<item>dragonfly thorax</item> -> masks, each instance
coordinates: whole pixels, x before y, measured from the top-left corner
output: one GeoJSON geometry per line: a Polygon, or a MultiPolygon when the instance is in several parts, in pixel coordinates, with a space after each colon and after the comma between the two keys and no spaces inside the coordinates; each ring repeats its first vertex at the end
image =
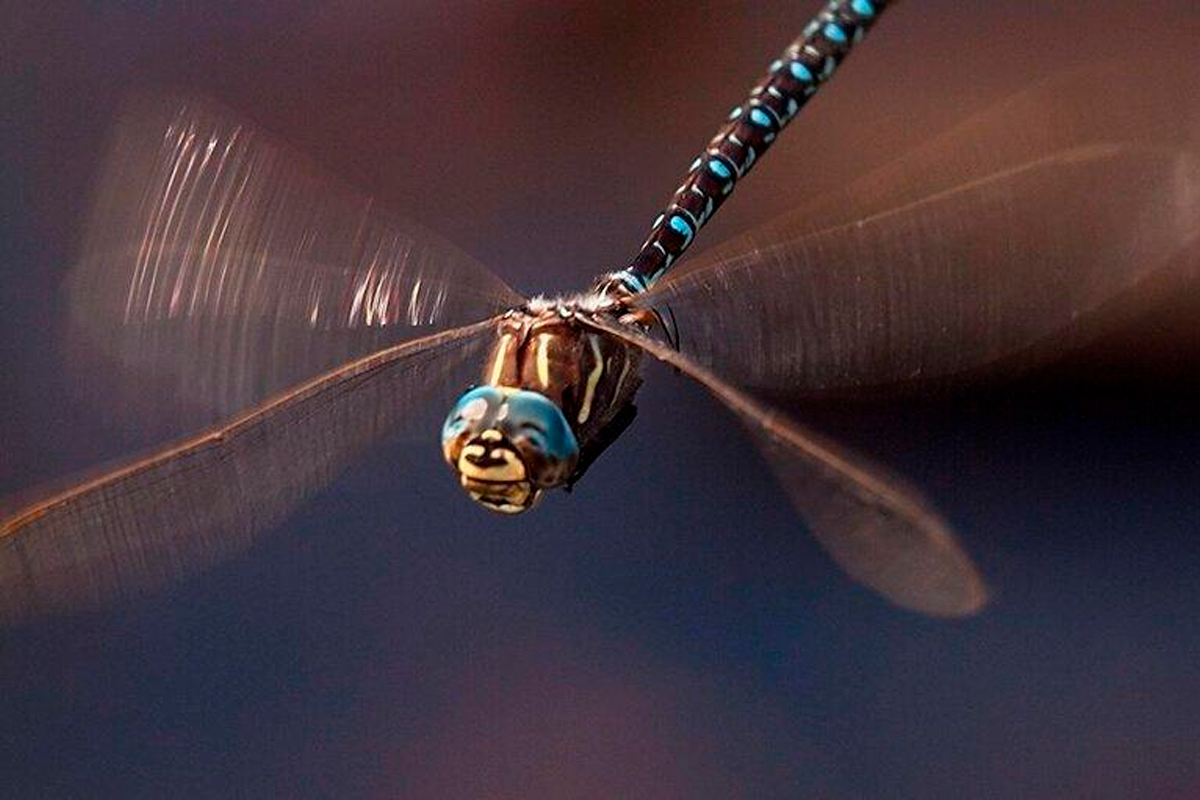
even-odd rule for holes
{"type": "Polygon", "coordinates": [[[614,435],[614,422],[629,405],[639,383],[637,354],[622,342],[581,325],[575,315],[593,312],[561,303],[547,303],[512,312],[499,322],[496,340],[485,359],[481,384],[462,395],[448,416],[442,432],[443,455],[472,499],[493,510],[515,514],[533,507],[543,490],[572,484],[614,435]]]}

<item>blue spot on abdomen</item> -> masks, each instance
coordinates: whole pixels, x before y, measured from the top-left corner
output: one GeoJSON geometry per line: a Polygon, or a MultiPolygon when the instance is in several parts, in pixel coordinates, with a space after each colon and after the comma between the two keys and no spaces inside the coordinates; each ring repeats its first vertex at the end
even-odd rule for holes
{"type": "Polygon", "coordinates": [[[797,61],[793,61],[789,66],[790,72],[794,78],[803,82],[810,83],[815,79],[813,74],[806,65],[797,61]]]}
{"type": "Polygon", "coordinates": [[[871,0],[852,0],[851,7],[854,12],[864,17],[873,17],[875,14],[875,10],[871,0]]]}
{"type": "Polygon", "coordinates": [[[691,224],[680,215],[673,215],[670,219],[669,224],[672,230],[685,237],[688,242],[694,234],[694,230],[691,224]]]}
{"type": "Polygon", "coordinates": [[[707,166],[710,172],[723,180],[727,180],[732,177],[732,173],[728,167],[722,162],[716,159],[710,159],[707,166]]]}
{"type": "Polygon", "coordinates": [[[823,30],[825,36],[830,40],[837,43],[844,43],[848,41],[848,37],[841,27],[834,23],[827,23],[823,30]]]}

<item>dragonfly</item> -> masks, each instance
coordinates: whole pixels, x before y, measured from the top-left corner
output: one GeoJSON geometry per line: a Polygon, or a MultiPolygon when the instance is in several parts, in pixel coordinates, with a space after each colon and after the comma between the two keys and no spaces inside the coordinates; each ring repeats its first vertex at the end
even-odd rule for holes
{"type": "Polygon", "coordinates": [[[990,593],[980,572],[938,509],[901,479],[802,424],[766,398],[859,391],[974,375],[998,365],[1040,363],[1076,346],[1103,309],[1186,254],[1200,236],[1200,164],[1187,67],[1111,63],[1063,74],[1024,89],[881,168],[692,259],[682,259],[700,230],[892,4],[883,0],[834,0],[825,5],[726,120],[695,161],[631,261],[575,295],[523,297],[484,266],[426,229],[327,177],[296,152],[216,105],[193,100],[134,101],[119,118],[67,290],[74,335],[108,366],[136,410],[148,385],[165,386],[188,411],[225,419],[197,434],[22,506],[0,522],[0,617],[16,621],[137,597],[241,551],[381,440],[438,430],[448,471],[472,500],[495,513],[527,513],[551,490],[573,486],[632,420],[644,363],[657,362],[698,383],[735,413],[810,531],[848,576],[901,607],[932,616],[961,617],[983,609],[990,593]]]}

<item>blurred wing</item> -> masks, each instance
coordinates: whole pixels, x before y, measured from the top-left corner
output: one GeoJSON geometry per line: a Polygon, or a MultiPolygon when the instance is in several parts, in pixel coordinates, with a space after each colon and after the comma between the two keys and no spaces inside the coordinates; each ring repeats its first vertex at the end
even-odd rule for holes
{"type": "Polygon", "coordinates": [[[416,422],[429,422],[432,437],[437,429],[421,412],[434,407],[427,399],[446,389],[465,366],[474,366],[495,325],[491,320],[401,344],[348,364],[286,392],[230,422],[33,505],[0,522],[0,619],[12,621],[66,608],[92,606],[114,598],[132,596],[198,570],[248,546],[258,533],[278,522],[309,495],[329,482],[365,447],[416,422]]]}
{"type": "Polygon", "coordinates": [[[1078,73],[1035,87],[970,120],[909,155],[812,206],[784,216],[705,255],[666,278],[638,302],[674,314],[683,351],[741,385],[784,391],[819,391],[951,376],[1029,351],[1044,359],[1072,346],[1063,331],[1162,267],[1200,236],[1200,130],[1195,123],[1198,92],[1183,85],[1194,67],[1170,71],[1161,67],[1143,72],[1133,69],[1078,73]]]}
{"type": "Polygon", "coordinates": [[[964,616],[978,612],[987,601],[986,585],[942,518],[917,494],[876,468],[747,396],[684,355],[629,328],[594,320],[585,320],[598,329],[629,342],[701,383],[735,412],[754,437],[792,501],[824,548],[851,577],[900,606],[934,616],[964,616]]]}
{"type": "MultiPolygon", "coordinates": [[[[131,103],[119,121],[101,175],[80,258],[68,281],[73,344],[76,354],[115,361],[120,382],[117,400],[139,414],[154,410],[137,401],[152,377],[176,400],[169,419],[205,423],[229,416],[303,380],[405,339],[480,320],[523,300],[483,266],[420,226],[383,212],[372,201],[320,175],[298,155],[217,107],[188,100],[131,103]],[[143,380],[128,381],[130,369],[143,380]]],[[[96,375],[92,361],[82,375],[96,375]]]]}

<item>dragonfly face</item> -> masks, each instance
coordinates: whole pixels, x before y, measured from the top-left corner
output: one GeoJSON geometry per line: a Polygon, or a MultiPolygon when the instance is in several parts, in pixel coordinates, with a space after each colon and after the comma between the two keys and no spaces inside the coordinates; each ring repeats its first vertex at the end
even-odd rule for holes
{"type": "Polygon", "coordinates": [[[534,506],[543,489],[563,484],[574,471],[579,455],[578,443],[560,408],[551,400],[537,392],[494,386],[482,386],[470,390],[461,396],[447,417],[442,430],[442,445],[445,459],[458,474],[463,489],[476,501],[488,509],[503,513],[519,513],[534,506]]]}
{"type": "Polygon", "coordinates": [[[487,508],[504,513],[518,513],[534,506],[544,489],[574,486],[587,468],[630,421],[631,402],[639,383],[637,353],[614,337],[592,330],[583,320],[594,312],[582,310],[581,302],[593,308],[599,301],[590,295],[571,298],[539,299],[504,315],[496,325],[494,343],[483,363],[479,386],[463,393],[447,417],[442,430],[443,454],[469,496],[487,508]]]}

